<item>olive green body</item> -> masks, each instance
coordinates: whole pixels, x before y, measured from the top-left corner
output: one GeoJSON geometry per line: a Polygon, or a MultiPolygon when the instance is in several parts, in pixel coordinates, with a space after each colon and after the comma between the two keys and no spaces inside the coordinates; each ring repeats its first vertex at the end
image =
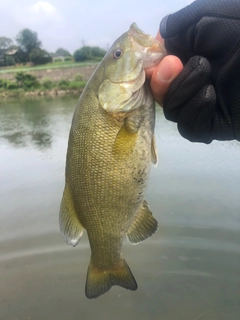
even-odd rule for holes
{"type": "Polygon", "coordinates": [[[92,76],[80,98],[74,114],[69,137],[66,165],[66,182],[60,209],[60,229],[67,243],[76,246],[82,236],[84,229],[87,231],[92,253],[88,269],[85,291],[87,298],[95,298],[106,292],[114,285],[118,285],[130,290],[137,290],[137,284],[127,264],[122,255],[122,242],[125,234],[130,243],[136,244],[150,237],[158,229],[158,224],[152,214],[144,197],[150,170],[151,162],[157,163],[157,155],[154,137],[155,111],[155,104],[147,83],[145,79],[145,68],[149,68],[159,63],[165,54],[165,50],[157,40],[141,31],[136,24],[132,24],[129,30],[115,41],[92,76]]]}
{"type": "Polygon", "coordinates": [[[98,98],[96,93],[103,77],[103,68],[98,68],[90,82],[88,87],[81,97],[74,115],[69,138],[66,169],[66,183],[69,187],[76,213],[83,227],[87,230],[92,252],[92,260],[98,267],[108,269],[113,265],[119,263],[123,237],[143,201],[151,164],[151,143],[153,135],[155,114],[154,102],[147,88],[143,88],[146,92],[145,104],[134,111],[131,116],[141,117],[141,125],[136,133],[129,132],[126,127],[127,119],[118,120],[113,116],[107,113],[99,104],[98,98]]]}

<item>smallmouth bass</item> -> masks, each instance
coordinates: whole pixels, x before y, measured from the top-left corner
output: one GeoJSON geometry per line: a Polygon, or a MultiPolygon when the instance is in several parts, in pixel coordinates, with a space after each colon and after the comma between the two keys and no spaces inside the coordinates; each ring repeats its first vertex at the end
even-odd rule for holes
{"type": "Polygon", "coordinates": [[[137,284],[122,254],[122,242],[125,234],[130,243],[136,244],[150,237],[158,229],[158,224],[151,212],[147,203],[144,199],[144,195],[147,185],[151,164],[157,162],[157,154],[154,137],[155,115],[155,104],[145,77],[145,69],[158,64],[165,55],[165,50],[161,44],[151,36],[143,33],[134,22],[128,31],[115,41],[93,74],[82,93],[74,114],[70,131],[66,161],[65,184],[60,210],[60,228],[66,242],[73,246],[77,245],[85,228],[87,232],[91,249],[91,257],[88,269],[85,289],[85,293],[88,298],[95,298],[106,292],[114,285],[118,285],[130,290],[137,290],[137,284]]]}

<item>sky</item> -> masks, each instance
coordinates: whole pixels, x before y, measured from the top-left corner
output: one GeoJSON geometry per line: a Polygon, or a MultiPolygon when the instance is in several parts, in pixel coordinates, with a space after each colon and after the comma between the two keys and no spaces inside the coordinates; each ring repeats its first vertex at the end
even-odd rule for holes
{"type": "Polygon", "coordinates": [[[140,29],[155,36],[157,32],[161,19],[166,15],[174,12],[184,7],[193,1],[186,0],[119,0],[48,0],[44,1],[32,0],[0,0],[0,19],[1,23],[0,36],[8,37],[15,41],[16,35],[25,28],[37,32],[38,38],[42,43],[42,48],[50,52],[54,52],[60,47],[68,50],[71,54],[84,45],[97,46],[107,49],[120,35],[128,30],[132,22],[136,22],[140,29]]]}

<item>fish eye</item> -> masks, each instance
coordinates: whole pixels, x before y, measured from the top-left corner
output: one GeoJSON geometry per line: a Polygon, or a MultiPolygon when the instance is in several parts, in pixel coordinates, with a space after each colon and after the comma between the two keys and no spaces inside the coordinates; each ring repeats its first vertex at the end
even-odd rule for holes
{"type": "Polygon", "coordinates": [[[118,59],[122,56],[123,50],[120,48],[118,48],[114,50],[113,53],[113,57],[114,59],[118,59]]]}

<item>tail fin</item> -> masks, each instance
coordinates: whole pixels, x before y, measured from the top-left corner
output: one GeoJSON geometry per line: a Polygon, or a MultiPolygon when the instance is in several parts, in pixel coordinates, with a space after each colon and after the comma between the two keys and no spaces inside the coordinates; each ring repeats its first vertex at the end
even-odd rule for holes
{"type": "Polygon", "coordinates": [[[137,289],[137,284],[135,279],[129,267],[124,259],[119,260],[119,264],[110,269],[104,270],[97,267],[93,264],[91,259],[88,269],[85,290],[86,297],[90,299],[96,298],[105,293],[114,285],[118,285],[127,289],[133,291],[137,289]]]}

